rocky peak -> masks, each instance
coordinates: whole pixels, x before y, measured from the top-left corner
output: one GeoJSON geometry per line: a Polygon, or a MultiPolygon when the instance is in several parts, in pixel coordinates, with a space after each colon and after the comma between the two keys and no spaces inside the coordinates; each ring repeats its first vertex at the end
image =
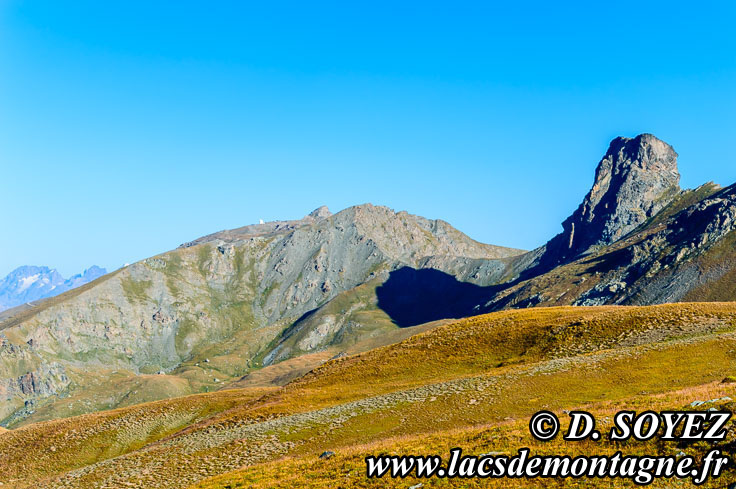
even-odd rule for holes
{"type": "Polygon", "coordinates": [[[552,265],[571,259],[596,247],[608,245],[620,239],[668,205],[679,191],[679,173],[677,167],[677,154],[671,146],[650,134],[643,134],[633,138],[618,137],[611,142],[608,150],[598,165],[593,186],[576,211],[562,223],[564,231],[548,243],[545,261],[552,265]]]}
{"type": "Polygon", "coordinates": [[[89,282],[105,274],[105,269],[94,266],[81,273],[66,279],[55,269],[44,266],[23,266],[16,269],[4,278],[0,279],[0,311],[33,301],[54,296],[89,282]]]}
{"type": "Polygon", "coordinates": [[[65,281],[69,284],[70,288],[74,288],[92,281],[106,274],[106,269],[93,265],[93,266],[85,270],[81,273],[73,276],[65,281]]]}
{"type": "Polygon", "coordinates": [[[329,210],[327,206],[324,205],[319,207],[307,215],[310,217],[317,219],[323,219],[328,218],[333,215],[332,214],[329,210]]]}

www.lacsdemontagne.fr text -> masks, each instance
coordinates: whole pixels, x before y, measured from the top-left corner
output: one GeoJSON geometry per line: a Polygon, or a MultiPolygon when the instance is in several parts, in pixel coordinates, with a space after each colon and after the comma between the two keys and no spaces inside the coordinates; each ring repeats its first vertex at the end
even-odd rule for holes
{"type": "MultiPolygon", "coordinates": [[[[515,455],[497,454],[463,455],[460,448],[452,448],[446,465],[441,455],[391,455],[369,456],[365,458],[367,478],[378,478],[386,476],[402,478],[410,476],[421,478],[550,478],[628,479],[638,485],[647,485],[659,478],[690,479],[693,484],[699,485],[711,478],[717,478],[731,462],[718,446],[713,446],[706,454],[698,459],[684,453],[673,455],[625,455],[620,451],[610,455],[580,455],[573,457],[566,455],[531,455],[529,448],[520,448],[515,455]]],[[[614,416],[614,426],[608,434],[609,441],[620,442],[630,440],[642,442],[656,437],[664,441],[704,441],[714,444],[723,441],[727,433],[726,424],[731,418],[731,412],[711,410],[699,412],[681,411],[646,412],[621,411],[614,416]]],[[[596,428],[596,420],[589,412],[571,410],[569,428],[562,438],[568,442],[601,439],[602,435],[596,428]]],[[[530,433],[536,439],[543,442],[553,439],[560,433],[561,424],[558,416],[549,411],[540,411],[531,417],[529,424],[530,433]]]]}
{"type": "Polygon", "coordinates": [[[691,456],[625,456],[620,452],[607,456],[587,456],[531,455],[528,448],[519,449],[517,455],[463,455],[461,448],[452,448],[448,464],[444,464],[441,456],[435,455],[427,456],[415,455],[393,456],[386,455],[366,457],[367,477],[372,478],[389,477],[446,478],[573,478],[628,479],[639,485],[646,485],[659,478],[691,479],[696,486],[703,483],[710,477],[718,477],[730,461],[717,448],[707,453],[700,464],[691,456]]]}

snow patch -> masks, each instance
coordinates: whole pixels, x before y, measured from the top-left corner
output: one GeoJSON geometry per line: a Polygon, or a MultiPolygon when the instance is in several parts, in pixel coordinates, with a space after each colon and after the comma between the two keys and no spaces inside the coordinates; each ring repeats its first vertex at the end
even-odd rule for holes
{"type": "Polygon", "coordinates": [[[35,274],[33,275],[28,277],[24,277],[20,279],[20,286],[18,290],[18,292],[20,292],[24,291],[29,288],[32,284],[36,282],[40,276],[40,274],[35,274]]]}

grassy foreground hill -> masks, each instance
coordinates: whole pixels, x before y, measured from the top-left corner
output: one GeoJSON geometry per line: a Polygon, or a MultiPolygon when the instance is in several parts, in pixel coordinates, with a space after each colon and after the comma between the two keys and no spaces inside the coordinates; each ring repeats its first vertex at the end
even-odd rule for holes
{"type": "MultiPolygon", "coordinates": [[[[330,360],[284,387],[234,389],[143,404],[115,410],[33,424],[0,434],[0,481],[7,487],[77,488],[160,487],[164,488],[305,487],[408,487],[421,483],[428,487],[508,487],[508,481],[384,479],[367,480],[363,459],[366,455],[384,453],[447,454],[450,447],[461,446],[466,453],[513,452],[528,446],[536,453],[605,454],[620,449],[625,453],[702,454],[706,446],[631,442],[616,447],[604,442],[565,443],[559,440],[544,444],[534,441],[526,429],[529,416],[541,409],[553,410],[564,420],[563,410],[586,408],[602,419],[621,409],[685,409],[694,401],[709,401],[704,406],[734,411],[736,395],[736,303],[687,303],[640,307],[557,307],[497,312],[453,322],[364,353],[330,360]],[[337,454],[327,461],[318,457],[326,449],[337,454]]],[[[529,487],[586,487],[586,480],[531,481],[529,487]]],[[[722,449],[734,457],[735,437],[733,422],[722,449]]],[[[690,487],[688,482],[662,480],[651,487],[690,487]]],[[[736,476],[732,469],[708,487],[720,487],[736,476]]],[[[633,483],[614,483],[610,487],[633,487],[633,483]]]]}

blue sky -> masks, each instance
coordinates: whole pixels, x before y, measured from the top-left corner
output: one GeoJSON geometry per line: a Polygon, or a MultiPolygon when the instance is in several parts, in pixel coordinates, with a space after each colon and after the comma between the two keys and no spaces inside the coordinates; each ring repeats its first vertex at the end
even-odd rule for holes
{"type": "Polygon", "coordinates": [[[345,2],[325,3],[251,2],[5,1],[0,3],[0,202],[3,210],[0,237],[0,276],[22,264],[49,264],[68,276],[94,263],[111,269],[169,249],[202,234],[264,220],[300,217],[323,203],[336,210],[365,201],[448,221],[479,241],[524,248],[535,248],[560,230],[560,222],[572,212],[592,183],[594,169],[612,137],[650,132],[672,144],[679,153],[683,187],[693,187],[710,180],[723,184],[736,183],[736,47],[734,2],[615,2],[444,2],[345,2]]]}

